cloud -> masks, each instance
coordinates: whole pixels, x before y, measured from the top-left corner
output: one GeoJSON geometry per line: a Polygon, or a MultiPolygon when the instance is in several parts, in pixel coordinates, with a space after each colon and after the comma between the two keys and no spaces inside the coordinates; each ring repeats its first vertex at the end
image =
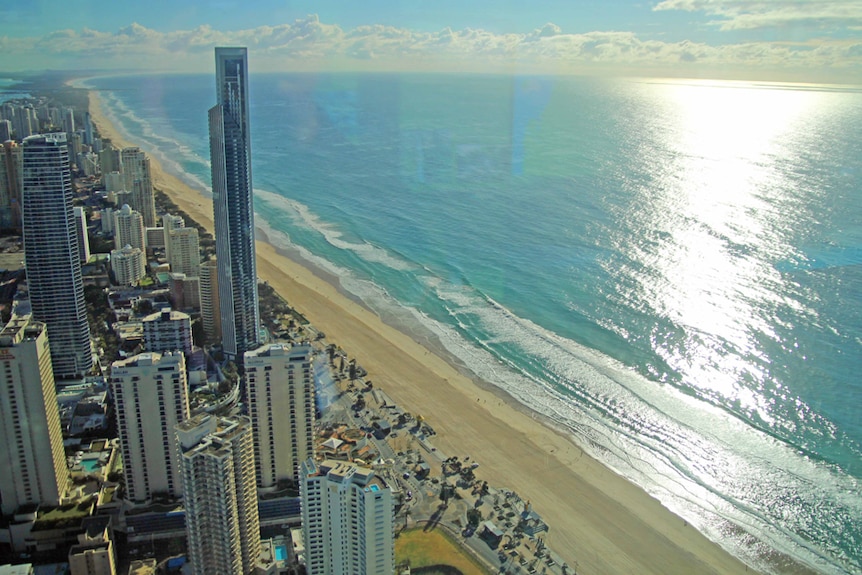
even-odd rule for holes
{"type": "MultiPolygon", "coordinates": [[[[608,73],[680,75],[739,72],[745,78],[771,79],[778,72],[805,81],[809,75],[822,82],[824,73],[833,75],[837,82],[862,80],[862,40],[799,43],[757,42],[716,45],[689,41],[669,42],[645,38],[628,31],[597,31],[578,34],[567,33],[551,22],[526,34],[502,34],[480,29],[444,29],[432,32],[379,25],[361,26],[347,30],[323,22],[313,15],[288,23],[227,32],[206,26],[163,33],[134,23],[112,33],[94,30],[59,30],[39,38],[12,39],[7,37],[0,40],[5,60],[34,68],[44,67],[144,69],[166,71],[207,71],[212,64],[212,47],[220,45],[245,45],[253,55],[253,71],[352,69],[514,71],[545,73],[608,73]]],[[[737,10],[757,4],[724,0],[665,0],[655,9],[684,9],[737,10]]],[[[810,4],[779,1],[775,4],[810,4]]]]}
{"type": "Polygon", "coordinates": [[[851,29],[862,25],[862,0],[766,0],[757,1],[735,0],[663,0],[654,7],[655,11],[672,10],[694,12],[702,12],[708,15],[720,17],[710,23],[725,31],[764,28],[799,28],[804,27],[820,29],[851,29]]]}

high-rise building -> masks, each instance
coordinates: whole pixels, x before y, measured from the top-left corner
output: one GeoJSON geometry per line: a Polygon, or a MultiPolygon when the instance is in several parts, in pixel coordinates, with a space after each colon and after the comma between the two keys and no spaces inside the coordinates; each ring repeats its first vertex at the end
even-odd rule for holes
{"type": "Polygon", "coordinates": [[[216,250],[223,350],[229,358],[241,361],[244,353],[258,346],[260,321],[255,254],[255,237],[249,118],[247,50],[243,48],[215,48],[217,104],[209,110],[209,125],[216,250]]]}
{"type": "Polygon", "coordinates": [[[144,152],[137,147],[129,147],[122,150],[120,155],[125,186],[125,190],[131,193],[129,199],[129,205],[143,216],[145,227],[156,227],[156,218],[154,196],[149,159],[144,152]]]}
{"type": "Polygon", "coordinates": [[[120,210],[113,212],[114,226],[113,224],[115,249],[123,249],[126,245],[146,251],[145,234],[145,228],[142,215],[127,204],[124,204],[120,210]]]}
{"type": "Polygon", "coordinates": [[[178,450],[174,435],[174,427],[189,417],[188,389],[184,355],[179,352],[146,352],[127,359],[114,362],[111,367],[110,379],[115,405],[117,424],[123,459],[127,499],[137,502],[146,502],[156,493],[176,497],[182,496],[182,483],[178,450]]]}
{"type": "Polygon", "coordinates": [[[168,281],[169,297],[173,307],[182,310],[187,310],[200,311],[200,284],[198,276],[190,277],[182,273],[176,273],[170,272],[168,281]]]}
{"type": "Polygon", "coordinates": [[[205,336],[210,341],[218,341],[221,337],[221,329],[218,282],[217,263],[216,259],[209,259],[201,263],[199,272],[201,318],[205,336]]]}
{"type": "Polygon", "coordinates": [[[72,202],[73,192],[65,133],[30,136],[23,142],[23,240],[25,251],[25,260],[33,317],[46,324],[50,338],[54,377],[60,379],[86,374],[92,367],[91,345],[72,202]]]}
{"type": "Polygon", "coordinates": [[[113,212],[113,208],[107,207],[100,210],[101,230],[103,233],[113,235],[114,225],[113,212]]]}
{"type": "Polygon", "coordinates": [[[188,554],[193,575],[245,575],[252,572],[259,560],[261,551],[260,528],[254,466],[251,425],[247,418],[220,419],[211,415],[201,414],[179,425],[176,432],[181,454],[188,554]]]}
{"type": "Polygon", "coordinates": [[[189,315],[179,311],[168,309],[164,309],[144,317],[142,321],[144,342],[145,347],[148,351],[163,352],[178,350],[186,354],[192,353],[191,319],[189,315]]]}
{"type": "Polygon", "coordinates": [[[84,143],[89,146],[94,146],[94,137],[92,127],[92,122],[90,113],[88,111],[84,113],[84,143]]]}
{"type": "Polygon", "coordinates": [[[164,241],[165,255],[166,259],[170,261],[171,254],[170,249],[170,235],[174,230],[184,228],[185,224],[184,219],[180,216],[169,214],[164,214],[162,217],[162,229],[164,236],[163,243],[164,241]]]}
{"type": "Polygon", "coordinates": [[[63,131],[67,134],[67,138],[70,138],[72,134],[76,131],[75,126],[74,109],[70,107],[67,107],[62,109],[62,125],[63,131]]]}
{"type": "Polygon", "coordinates": [[[85,263],[90,259],[90,251],[86,212],[82,206],[75,206],[73,209],[76,227],[76,237],[79,247],[80,262],[85,263]]]}
{"type": "Polygon", "coordinates": [[[135,285],[146,276],[146,258],[144,252],[139,248],[126,245],[123,249],[113,249],[110,254],[110,263],[111,269],[114,275],[114,280],[117,285],[135,285]]]}
{"type": "Polygon", "coordinates": [[[305,547],[306,568],[308,575],[369,575],[390,574],[394,572],[394,510],[391,489],[371,470],[349,462],[329,460],[316,464],[312,458],[302,463],[300,487],[302,514],[302,528],[305,547]]]}
{"type": "Polygon", "coordinates": [[[6,141],[0,145],[0,228],[7,229],[20,229],[21,223],[21,213],[23,165],[23,148],[12,141],[6,141]]]}
{"type": "MultiPolygon", "coordinates": [[[[120,155],[120,151],[115,148],[108,140],[103,143],[103,148],[99,153],[99,157],[100,169],[103,176],[113,173],[122,174],[122,164],[120,155]]],[[[108,186],[108,182],[106,179],[105,183],[107,191],[117,191],[113,188],[108,186]]]]}
{"type": "Polygon", "coordinates": [[[253,426],[256,470],[258,486],[264,488],[276,485],[281,479],[297,480],[300,464],[313,455],[313,429],[315,410],[312,350],[309,345],[269,344],[247,352],[244,361],[246,380],[247,403],[253,426]]]}
{"type": "Polygon", "coordinates": [[[78,543],[70,548],[68,558],[70,575],[117,575],[117,563],[110,528],[111,517],[106,515],[87,517],[83,523],[84,532],[78,535],[78,543]]]}
{"type": "Polygon", "coordinates": [[[44,324],[32,320],[31,315],[14,315],[0,333],[0,465],[4,471],[0,475],[0,509],[3,515],[8,515],[24,504],[58,505],[63,496],[69,479],[66,463],[47,332],[44,324]]]}
{"type": "Polygon", "coordinates": [[[0,122],[0,143],[7,142],[5,141],[11,140],[13,130],[11,121],[3,118],[0,122]]]}
{"type": "Polygon", "coordinates": [[[188,276],[195,276],[199,273],[200,263],[200,252],[199,233],[196,228],[180,228],[171,231],[169,235],[169,247],[165,249],[169,253],[168,260],[172,272],[185,274],[188,276]]]}

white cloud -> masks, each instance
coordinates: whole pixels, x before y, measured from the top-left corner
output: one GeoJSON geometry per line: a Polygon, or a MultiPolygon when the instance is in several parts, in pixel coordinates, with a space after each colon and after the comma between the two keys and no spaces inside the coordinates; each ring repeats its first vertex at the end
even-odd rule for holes
{"type": "Polygon", "coordinates": [[[862,0],[771,0],[767,1],[725,0],[663,0],[654,7],[655,11],[674,10],[703,13],[720,18],[712,22],[723,30],[733,30],[782,27],[798,28],[803,27],[845,29],[862,25],[862,0]]]}
{"type": "MultiPolygon", "coordinates": [[[[677,75],[735,75],[747,78],[772,79],[778,77],[816,81],[858,82],[862,77],[862,40],[794,44],[762,42],[716,45],[688,41],[672,42],[642,39],[630,31],[598,31],[579,34],[566,33],[551,22],[527,34],[499,34],[472,28],[426,32],[381,25],[363,26],[348,30],[322,22],[314,15],[286,24],[235,31],[219,31],[208,26],[164,33],[134,23],[113,33],[91,30],[60,30],[40,38],[25,39],[0,38],[4,59],[33,69],[42,67],[151,69],[185,71],[206,71],[212,64],[212,47],[219,45],[247,45],[253,54],[253,70],[381,69],[570,72],[593,72],[677,75]]],[[[697,9],[706,5],[716,10],[749,3],[714,0],[665,0],[657,9],[697,9]]]]}

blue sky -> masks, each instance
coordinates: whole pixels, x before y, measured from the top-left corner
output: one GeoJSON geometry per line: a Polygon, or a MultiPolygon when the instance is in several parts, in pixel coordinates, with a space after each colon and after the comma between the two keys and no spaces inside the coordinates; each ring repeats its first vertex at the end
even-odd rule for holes
{"type": "Polygon", "coordinates": [[[0,9],[0,70],[69,68],[192,70],[211,60],[211,48],[218,44],[247,44],[262,70],[299,69],[528,70],[545,72],[727,77],[856,83],[862,79],[862,0],[459,0],[267,0],[248,2],[229,0],[147,0],[141,3],[110,0],[33,0],[29,2],[4,2],[0,9]]]}

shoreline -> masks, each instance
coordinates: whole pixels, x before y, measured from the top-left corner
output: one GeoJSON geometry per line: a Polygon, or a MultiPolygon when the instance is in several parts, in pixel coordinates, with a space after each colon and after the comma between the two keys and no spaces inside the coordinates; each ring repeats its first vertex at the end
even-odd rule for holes
{"type": "MultiPolygon", "coordinates": [[[[433,442],[448,454],[468,454],[482,464],[475,475],[497,486],[515,490],[532,503],[551,528],[546,538],[549,546],[584,573],[744,573],[750,568],[688,525],[650,495],[583,452],[570,435],[489,382],[479,380],[449,354],[433,333],[412,335],[392,326],[342,288],[336,276],[267,241],[266,232],[259,233],[257,244],[258,274],[327,336],[327,341],[343,348],[368,371],[368,377],[408,411],[422,414],[438,433],[433,442]]],[[[157,158],[149,153],[154,185],[166,193],[177,205],[206,228],[212,231],[212,208],[209,198],[163,169],[157,158]]],[[[105,115],[97,91],[89,90],[91,115],[101,134],[120,146],[134,145],[121,136],[105,115]]],[[[803,573],[809,571],[799,566],[783,572],[803,573]]]]}

